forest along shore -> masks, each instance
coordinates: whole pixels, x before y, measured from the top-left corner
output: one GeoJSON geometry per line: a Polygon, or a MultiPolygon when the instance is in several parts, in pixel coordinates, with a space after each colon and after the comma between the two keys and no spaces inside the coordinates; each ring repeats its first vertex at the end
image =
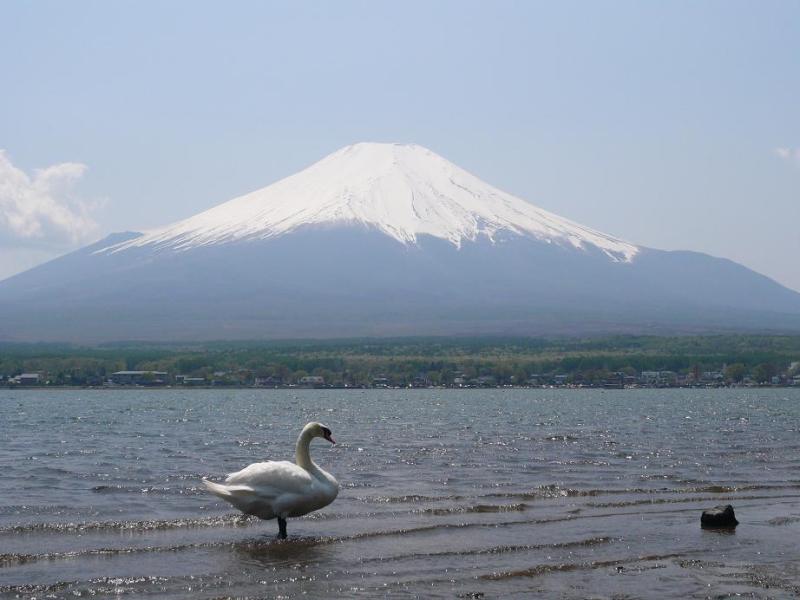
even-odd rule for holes
{"type": "Polygon", "coordinates": [[[0,344],[0,386],[17,388],[34,387],[147,387],[378,388],[484,388],[507,387],[635,388],[757,386],[800,386],[800,336],[720,335],[669,337],[620,336],[582,339],[480,338],[450,339],[427,338],[209,343],[189,345],[147,344],[113,344],[91,347],[39,344],[0,344]]]}

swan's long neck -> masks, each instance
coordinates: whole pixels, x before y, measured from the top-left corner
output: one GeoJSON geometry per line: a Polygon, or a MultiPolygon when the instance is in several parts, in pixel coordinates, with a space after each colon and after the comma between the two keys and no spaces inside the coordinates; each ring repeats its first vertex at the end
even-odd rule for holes
{"type": "Polygon", "coordinates": [[[317,467],[310,457],[309,449],[310,443],[313,438],[313,434],[309,428],[304,428],[298,438],[296,445],[296,464],[306,470],[313,471],[317,469],[317,467]]]}

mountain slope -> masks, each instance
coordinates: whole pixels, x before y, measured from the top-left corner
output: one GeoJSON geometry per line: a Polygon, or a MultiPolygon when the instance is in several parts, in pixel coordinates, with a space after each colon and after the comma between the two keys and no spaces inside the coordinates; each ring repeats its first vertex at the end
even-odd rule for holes
{"type": "Polygon", "coordinates": [[[495,189],[434,154],[417,146],[361,144],[340,150],[298,174],[180,222],[151,232],[119,234],[0,283],[0,339],[91,342],[121,340],[188,340],[409,335],[660,333],[749,330],[800,331],[800,295],[734,262],[691,252],[665,252],[636,246],[568,221],[495,189]]]}

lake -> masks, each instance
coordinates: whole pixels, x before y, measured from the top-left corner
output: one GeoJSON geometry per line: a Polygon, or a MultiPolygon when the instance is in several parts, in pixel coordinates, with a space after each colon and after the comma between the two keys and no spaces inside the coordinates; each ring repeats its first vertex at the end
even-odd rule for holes
{"type": "Polygon", "coordinates": [[[795,597],[800,589],[800,389],[644,390],[29,390],[0,390],[0,598],[87,597],[219,598],[304,597],[562,598],[795,597]],[[337,477],[342,487],[336,502],[316,514],[288,521],[289,540],[277,541],[277,522],[238,517],[231,507],[203,490],[201,476],[217,479],[256,460],[293,459],[295,440],[303,424],[316,419],[331,427],[337,446],[316,439],[311,448],[314,461],[337,477]],[[702,509],[732,503],[741,524],[733,532],[700,529],[702,509]]]}

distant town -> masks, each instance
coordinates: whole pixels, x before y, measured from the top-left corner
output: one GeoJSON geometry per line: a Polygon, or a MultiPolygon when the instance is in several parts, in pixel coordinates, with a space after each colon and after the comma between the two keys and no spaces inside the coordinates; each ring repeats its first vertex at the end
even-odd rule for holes
{"type": "Polygon", "coordinates": [[[485,388],[512,387],[537,388],[605,388],[610,389],[692,387],[725,387],[800,386],[800,361],[794,361],[786,372],[774,374],[764,369],[749,373],[740,365],[722,366],[720,370],[684,373],[669,371],[644,371],[637,373],[618,371],[587,380],[583,375],[558,373],[514,375],[491,374],[471,377],[464,371],[452,371],[448,377],[420,373],[410,380],[377,375],[369,381],[346,380],[346,375],[337,373],[333,376],[293,374],[285,379],[277,375],[255,375],[252,371],[215,372],[209,377],[175,374],[162,371],[126,370],[111,373],[107,376],[91,376],[84,379],[49,377],[47,373],[22,373],[11,376],[0,375],[0,384],[9,387],[54,387],[69,386],[114,388],[119,387],[233,387],[278,388],[334,388],[338,389],[393,388],[485,388]]]}
{"type": "Polygon", "coordinates": [[[800,387],[800,336],[760,336],[732,335],[724,336],[644,337],[627,336],[587,339],[468,339],[456,340],[424,339],[309,341],[262,343],[220,343],[179,347],[132,344],[91,348],[39,345],[0,346],[0,386],[8,388],[74,387],[112,388],[223,388],[482,388],[515,387],[536,388],[587,388],[760,387],[800,387]]]}

